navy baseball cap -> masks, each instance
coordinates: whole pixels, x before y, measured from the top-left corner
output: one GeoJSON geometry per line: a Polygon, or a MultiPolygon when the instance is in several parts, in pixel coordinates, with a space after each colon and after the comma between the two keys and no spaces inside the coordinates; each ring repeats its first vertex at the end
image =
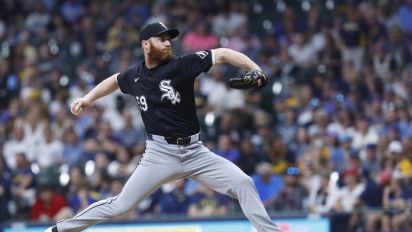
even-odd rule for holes
{"type": "Polygon", "coordinates": [[[170,29],[166,27],[166,25],[161,22],[156,22],[148,24],[141,29],[140,34],[140,39],[139,41],[141,42],[155,36],[157,36],[163,33],[167,33],[171,38],[172,39],[178,36],[179,34],[180,33],[178,29],[172,28],[170,29]]]}

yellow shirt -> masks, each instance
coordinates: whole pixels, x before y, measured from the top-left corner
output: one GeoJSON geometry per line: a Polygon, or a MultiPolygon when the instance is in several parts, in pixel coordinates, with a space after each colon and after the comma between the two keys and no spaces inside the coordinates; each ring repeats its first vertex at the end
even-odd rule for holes
{"type": "Polygon", "coordinates": [[[412,163],[410,159],[408,158],[404,158],[404,160],[403,158],[399,164],[400,170],[403,176],[406,177],[412,177],[412,163]]]}

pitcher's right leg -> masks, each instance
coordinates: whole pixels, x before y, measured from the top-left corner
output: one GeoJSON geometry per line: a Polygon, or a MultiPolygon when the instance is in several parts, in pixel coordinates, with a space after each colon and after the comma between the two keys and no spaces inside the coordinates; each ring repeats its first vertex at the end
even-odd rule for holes
{"type": "Polygon", "coordinates": [[[259,196],[252,179],[248,176],[239,168],[234,164],[228,160],[217,155],[205,148],[199,149],[190,162],[186,164],[185,169],[192,174],[191,178],[209,186],[216,191],[230,196],[239,200],[239,203],[245,215],[251,222],[258,232],[281,232],[281,228],[272,221],[267,213],[263,204],[259,196]]]}
{"type": "Polygon", "coordinates": [[[57,228],[59,232],[74,232],[81,231],[93,225],[121,215],[136,207],[142,200],[164,183],[177,178],[182,169],[181,165],[175,157],[154,153],[145,153],[139,165],[126,183],[121,193],[117,196],[96,202],[85,209],[72,218],[57,222],[57,228]]]}

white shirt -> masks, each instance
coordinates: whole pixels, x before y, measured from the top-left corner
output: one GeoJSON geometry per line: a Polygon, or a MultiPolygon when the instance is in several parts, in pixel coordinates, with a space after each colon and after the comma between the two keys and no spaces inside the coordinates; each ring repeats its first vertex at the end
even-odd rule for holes
{"type": "Polygon", "coordinates": [[[52,166],[57,165],[63,158],[63,143],[58,140],[55,140],[49,143],[46,142],[39,144],[37,151],[36,159],[38,164],[41,168],[48,168],[52,166]]]}
{"type": "Polygon", "coordinates": [[[25,124],[24,127],[25,142],[27,146],[26,151],[26,156],[29,161],[32,162],[36,160],[37,152],[38,145],[44,142],[44,124],[42,123],[38,123],[34,129],[28,124],[25,124]]]}
{"type": "Polygon", "coordinates": [[[224,36],[229,37],[233,35],[233,33],[247,22],[247,16],[243,14],[237,13],[230,13],[228,17],[227,17],[222,14],[219,15],[214,18],[212,24],[212,29],[213,33],[218,35],[220,36],[224,36]]]}
{"type": "Polygon", "coordinates": [[[353,207],[357,200],[365,189],[365,185],[360,183],[352,190],[350,190],[347,186],[343,187],[339,190],[339,199],[344,212],[351,212],[353,209],[353,207]]]}
{"type": "Polygon", "coordinates": [[[244,94],[241,90],[235,89],[227,89],[224,83],[209,77],[201,77],[201,92],[208,96],[208,104],[214,106],[218,112],[224,110],[224,109],[241,108],[245,106],[245,98],[244,94]]]}
{"type": "Polygon", "coordinates": [[[8,141],[4,144],[3,151],[3,153],[6,163],[11,169],[15,169],[16,167],[16,163],[15,156],[19,153],[23,153],[27,155],[28,149],[28,145],[26,141],[27,140],[16,141],[18,140],[13,139],[8,141]]]}
{"type": "Polygon", "coordinates": [[[356,149],[364,149],[369,144],[377,144],[379,140],[379,138],[378,134],[376,130],[372,128],[369,128],[368,132],[365,134],[355,131],[352,141],[352,147],[356,149]]]}

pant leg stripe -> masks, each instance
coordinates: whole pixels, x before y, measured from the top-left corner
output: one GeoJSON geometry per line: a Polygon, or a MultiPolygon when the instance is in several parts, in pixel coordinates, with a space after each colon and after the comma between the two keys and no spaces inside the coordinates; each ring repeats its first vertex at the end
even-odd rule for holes
{"type": "Polygon", "coordinates": [[[101,206],[105,204],[110,204],[116,200],[118,196],[117,194],[114,198],[111,199],[113,200],[108,201],[107,199],[103,202],[100,204],[94,206],[88,209],[86,209],[81,212],[73,217],[74,218],[80,217],[82,215],[95,208],[99,206],[101,206]]]}

